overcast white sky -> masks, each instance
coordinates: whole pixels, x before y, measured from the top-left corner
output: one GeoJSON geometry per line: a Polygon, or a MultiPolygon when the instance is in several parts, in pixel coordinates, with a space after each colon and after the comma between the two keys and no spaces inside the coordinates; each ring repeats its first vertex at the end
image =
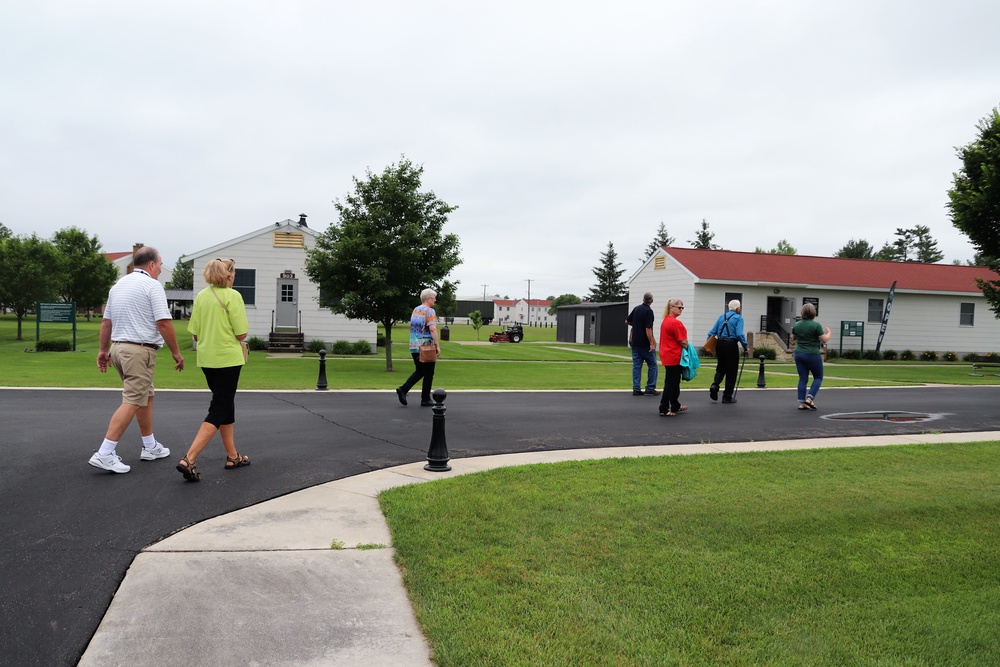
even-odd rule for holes
{"type": "Polygon", "coordinates": [[[50,234],[73,224],[99,236],[106,251],[128,250],[135,241],[157,246],[167,262],[304,212],[318,231],[337,219],[332,200],[346,196],[368,168],[377,173],[402,155],[424,166],[424,188],[458,208],[445,229],[460,236],[464,263],[452,275],[465,295],[525,296],[530,282],[532,298],[591,291],[600,255],[612,241],[628,278],[637,268],[660,222],[686,248],[705,218],[723,249],[750,251],[786,240],[802,254],[829,256],[853,237],[880,247],[901,227],[928,226],[948,261],[971,259],[974,250],[946,216],[947,191],[960,164],[954,148],[975,139],[977,122],[1000,102],[1000,3],[983,0],[700,1],[511,1],[495,4],[438,0],[381,2],[175,0],[166,4],[120,0],[0,0],[0,138],[0,220],[16,234],[50,234]]]}

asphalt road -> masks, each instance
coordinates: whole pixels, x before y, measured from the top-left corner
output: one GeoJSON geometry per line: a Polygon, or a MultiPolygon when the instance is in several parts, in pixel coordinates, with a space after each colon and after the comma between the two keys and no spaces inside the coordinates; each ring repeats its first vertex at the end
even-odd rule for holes
{"type": "MultiPolygon", "coordinates": [[[[416,406],[400,407],[393,392],[241,392],[237,399],[237,446],[254,464],[236,471],[223,471],[224,451],[216,438],[199,460],[202,483],[186,484],[173,467],[185,451],[207,409],[208,392],[161,391],[157,396],[155,435],[173,451],[169,458],[151,462],[139,461],[140,438],[134,423],[125,434],[118,452],[133,471],[123,475],[103,472],[86,464],[102,439],[110,415],[120,402],[120,392],[89,390],[0,390],[0,508],[0,579],[0,665],[73,665],[78,661],[136,554],[149,544],[194,523],[303,488],[368,471],[424,460],[430,441],[433,410],[416,406]]],[[[797,412],[794,390],[740,390],[735,406],[711,402],[705,390],[681,393],[690,410],[672,419],[657,415],[658,398],[633,397],[630,392],[456,392],[447,398],[446,439],[451,458],[530,451],[640,445],[756,441],[824,437],[1000,430],[1000,387],[925,387],[921,388],[823,389],[817,412],[797,412]],[[890,421],[903,413],[925,413],[930,421],[890,421]],[[838,413],[874,413],[876,419],[831,419],[838,413]]],[[[136,627],[136,641],[142,641],[143,628],[136,627]]]]}

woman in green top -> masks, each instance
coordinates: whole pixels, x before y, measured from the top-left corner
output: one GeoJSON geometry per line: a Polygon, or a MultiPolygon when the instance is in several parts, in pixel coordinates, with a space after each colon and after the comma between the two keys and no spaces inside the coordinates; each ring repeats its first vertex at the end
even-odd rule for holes
{"type": "Polygon", "coordinates": [[[249,465],[249,456],[239,454],[235,446],[235,397],[242,367],[245,363],[241,342],[248,334],[248,323],[243,297],[231,287],[235,277],[235,259],[213,259],[208,262],[203,273],[207,286],[196,296],[188,329],[197,343],[197,361],[204,374],[212,396],[208,412],[185,456],[176,466],[187,481],[197,482],[201,478],[194,462],[217,431],[227,454],[225,469],[230,470],[249,465]]]}
{"type": "Polygon", "coordinates": [[[829,341],[831,334],[829,327],[824,327],[815,321],[816,309],[812,303],[806,303],[801,310],[801,320],[794,325],[792,332],[792,340],[796,343],[794,358],[799,376],[798,389],[799,410],[817,410],[814,400],[821,386],[823,378],[823,362],[821,354],[821,344],[829,341]],[[814,377],[807,395],[806,388],[810,371],[814,377]]]}

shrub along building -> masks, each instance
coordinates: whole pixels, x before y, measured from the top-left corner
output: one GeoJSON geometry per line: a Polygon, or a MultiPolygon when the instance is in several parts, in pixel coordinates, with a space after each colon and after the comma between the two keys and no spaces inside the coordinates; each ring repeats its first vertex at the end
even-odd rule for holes
{"type": "Polygon", "coordinates": [[[330,343],[340,340],[352,342],[365,339],[375,350],[377,327],[375,323],[351,319],[333,312],[321,304],[328,303],[328,295],[321,293],[319,286],[311,282],[305,272],[306,252],[314,246],[317,233],[308,227],[305,214],[301,214],[298,221],[288,220],[277,222],[234,239],[185,256],[185,260],[193,261],[193,285],[195,294],[206,286],[203,276],[204,266],[213,258],[233,258],[236,263],[236,275],[233,288],[240,292],[246,305],[250,335],[268,340],[270,349],[301,351],[307,342],[318,339],[330,343]]]}
{"type": "Polygon", "coordinates": [[[629,280],[629,309],[641,302],[644,291],[654,293],[657,328],[668,298],[682,298],[686,307],[683,318],[692,344],[701,345],[719,314],[724,312],[730,299],[742,301],[746,332],[754,334],[754,345],[789,351],[789,334],[805,302],[812,302],[818,310],[817,321],[830,328],[833,334],[828,346],[831,350],[862,350],[875,350],[892,284],[896,283],[881,351],[946,352],[983,354],[1000,350],[1000,324],[977,286],[976,278],[996,280],[999,276],[984,267],[915,263],[664,247],[651,256],[629,280]]]}

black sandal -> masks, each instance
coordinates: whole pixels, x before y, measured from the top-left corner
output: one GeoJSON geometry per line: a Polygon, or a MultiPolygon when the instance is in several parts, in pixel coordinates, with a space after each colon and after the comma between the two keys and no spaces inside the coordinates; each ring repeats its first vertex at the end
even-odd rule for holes
{"type": "Polygon", "coordinates": [[[807,397],[805,403],[809,410],[817,410],[817,406],[815,405],[814,401],[811,397],[807,397]]]}
{"type": "Polygon", "coordinates": [[[241,467],[250,465],[250,460],[248,456],[237,453],[236,457],[226,457],[225,470],[232,470],[241,467]]]}
{"type": "Polygon", "coordinates": [[[196,482],[200,481],[200,473],[198,472],[194,463],[190,461],[184,456],[180,461],[184,464],[179,463],[176,468],[184,477],[186,481],[192,482],[196,482]]]}

